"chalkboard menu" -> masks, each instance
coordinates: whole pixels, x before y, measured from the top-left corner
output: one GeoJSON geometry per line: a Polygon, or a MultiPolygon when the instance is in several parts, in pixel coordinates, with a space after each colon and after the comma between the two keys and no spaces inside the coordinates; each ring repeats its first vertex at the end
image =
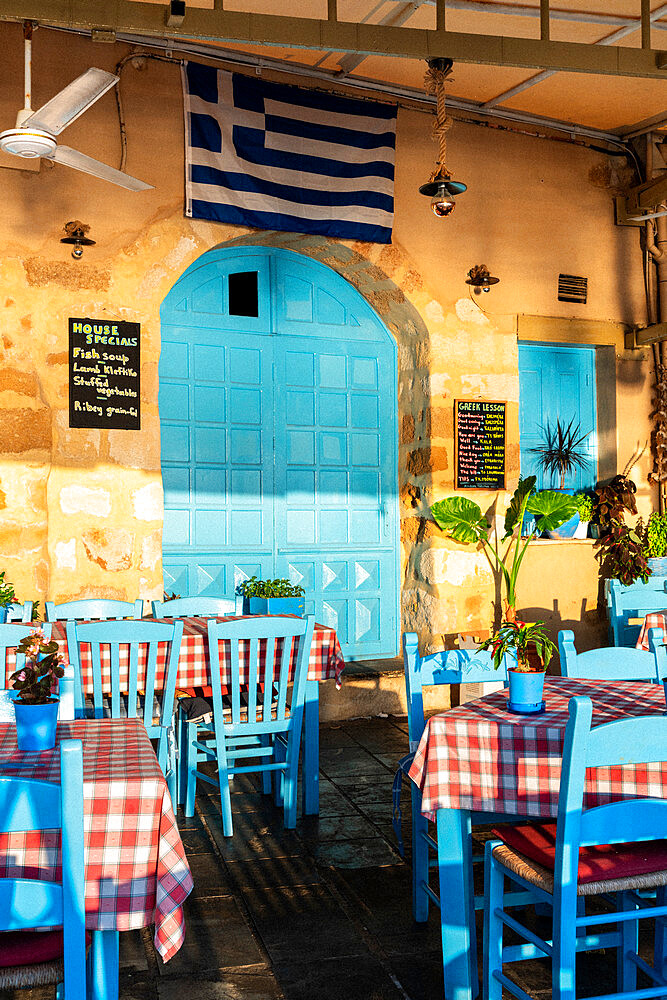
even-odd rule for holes
{"type": "Polygon", "coordinates": [[[506,403],[501,401],[455,400],[455,467],[457,488],[498,490],[505,488],[506,403]]]}
{"type": "Polygon", "coordinates": [[[131,322],[69,318],[69,426],[78,428],[140,429],[140,324],[131,322]]]}

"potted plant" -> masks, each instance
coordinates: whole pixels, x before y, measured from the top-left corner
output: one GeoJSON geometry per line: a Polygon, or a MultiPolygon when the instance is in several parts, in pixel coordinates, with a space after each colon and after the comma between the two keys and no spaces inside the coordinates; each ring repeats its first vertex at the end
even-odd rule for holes
{"type": "Polygon", "coordinates": [[[588,433],[583,433],[578,422],[575,426],[574,418],[566,425],[557,418],[555,425],[547,424],[546,428],[541,428],[544,438],[544,443],[529,450],[537,455],[538,464],[546,476],[559,477],[558,490],[563,491],[566,477],[577,469],[587,468],[589,464],[588,453],[580,447],[587,441],[588,433]]]}
{"type": "Polygon", "coordinates": [[[495,532],[491,541],[491,527],[478,504],[465,497],[451,497],[436,502],[431,508],[432,517],[444,533],[456,541],[483,546],[495,570],[501,574],[505,585],[505,619],[511,621],[515,619],[517,577],[529,543],[542,531],[557,527],[572,516],[575,510],[573,498],[568,495],[548,490],[533,492],[537,477],[531,476],[520,480],[507,509],[504,525],[504,534],[500,542],[495,532]],[[521,529],[527,513],[534,518],[534,526],[526,538],[521,538],[521,529]]]}
{"type": "Polygon", "coordinates": [[[650,514],[645,528],[643,532],[644,552],[651,573],[657,575],[667,575],[667,513],[661,514],[655,511],[650,514]]]}
{"type": "Polygon", "coordinates": [[[0,571],[0,623],[6,622],[7,612],[8,607],[15,601],[15,594],[13,585],[5,581],[5,570],[0,571]]]}
{"type": "MultiPolygon", "coordinates": [[[[546,476],[559,479],[557,489],[563,493],[566,477],[571,475],[577,468],[586,469],[589,463],[587,452],[581,448],[588,438],[588,433],[582,433],[579,422],[575,424],[574,418],[566,425],[557,418],[555,424],[547,424],[546,428],[541,428],[544,438],[543,443],[530,450],[537,455],[538,464],[546,476]]],[[[546,530],[549,537],[558,539],[575,537],[580,521],[580,515],[578,509],[570,519],[554,529],[546,530]]]]}
{"type": "Polygon", "coordinates": [[[600,563],[600,574],[603,579],[617,579],[626,586],[640,578],[645,584],[651,574],[644,552],[644,544],[639,532],[625,523],[625,511],[636,516],[637,512],[635,499],[636,487],[633,481],[623,474],[619,474],[608,484],[595,490],[594,501],[594,517],[600,527],[600,537],[594,542],[595,554],[600,563]]]}
{"type": "Polygon", "coordinates": [[[303,616],[305,612],[304,588],[283,578],[277,579],[262,580],[254,576],[239,585],[236,591],[244,596],[244,610],[252,614],[291,614],[303,616]]]}
{"type": "Polygon", "coordinates": [[[580,492],[573,495],[573,500],[576,505],[579,516],[579,522],[574,533],[574,538],[587,538],[589,525],[592,518],[593,510],[593,499],[588,493],[580,492]]]}
{"type": "Polygon", "coordinates": [[[59,651],[58,643],[54,640],[46,642],[42,629],[36,629],[19,643],[16,653],[24,656],[24,664],[11,675],[14,690],[18,692],[14,700],[18,748],[22,751],[40,752],[54,748],[59,702],[56,694],[58,679],[64,676],[64,656],[59,651]]]}
{"type": "Polygon", "coordinates": [[[499,668],[505,656],[516,657],[516,666],[508,668],[508,682],[509,688],[508,709],[523,714],[532,714],[544,710],[543,689],[545,673],[554,651],[554,645],[544,630],[544,622],[526,623],[516,620],[504,620],[499,629],[481,644],[480,649],[491,649],[494,667],[499,668]]]}

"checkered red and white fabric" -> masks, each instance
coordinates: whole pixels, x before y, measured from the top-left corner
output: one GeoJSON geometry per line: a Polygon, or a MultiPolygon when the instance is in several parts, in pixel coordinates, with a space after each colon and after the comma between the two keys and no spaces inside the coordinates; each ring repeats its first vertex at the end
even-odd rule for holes
{"type": "Polygon", "coordinates": [[[666,611],[654,612],[649,613],[645,616],[635,648],[646,650],[650,650],[649,639],[649,629],[654,628],[661,629],[667,642],[667,609],[666,611]]]}
{"type": "MultiPolygon", "coordinates": [[[[57,739],[75,738],[83,740],[86,928],[128,930],[155,924],[154,944],[166,963],[181,947],[185,933],[182,905],[194,886],[164,777],[143,724],[135,719],[59,722],[57,739]]],[[[58,878],[60,874],[60,834],[56,831],[0,835],[0,877],[58,878]]],[[[59,756],[58,749],[41,753],[23,753],[17,750],[15,726],[0,724],[0,771],[5,775],[59,781],[59,756]]]]}
{"type": "MultiPolygon", "coordinates": [[[[189,689],[210,686],[210,676],[207,639],[207,619],[198,617],[183,619],[183,632],[177,680],[177,689],[189,689]]],[[[310,653],[308,679],[318,681],[334,677],[338,688],[341,683],[341,677],[345,664],[335,630],[318,624],[315,628],[310,653]]],[[[93,693],[92,662],[89,644],[82,644],[81,653],[84,693],[93,693]]],[[[66,628],[65,622],[55,622],[53,626],[52,637],[57,640],[62,652],[67,654],[66,628]]],[[[166,644],[159,644],[157,668],[157,684],[159,688],[163,682],[167,648],[166,644]]],[[[108,651],[103,648],[101,658],[103,687],[107,693],[111,690],[108,651]]],[[[220,657],[223,685],[228,681],[225,657],[228,644],[220,642],[220,657]]],[[[128,664],[127,649],[121,648],[120,655],[121,684],[127,678],[128,664]]],[[[146,652],[145,647],[139,651],[139,685],[141,688],[146,666],[146,652]]],[[[7,678],[13,671],[13,651],[8,651],[6,666],[7,678]]],[[[297,647],[295,643],[293,654],[293,665],[297,647]]],[[[230,620],[219,617],[219,621],[230,620]]]]}
{"type": "MultiPolygon", "coordinates": [[[[665,714],[665,694],[662,686],[644,682],[590,681],[547,677],[545,684],[546,711],[538,715],[518,715],[507,711],[507,691],[498,691],[429,719],[408,775],[422,790],[422,813],[432,815],[438,808],[453,808],[536,817],[555,817],[557,813],[562,751],[569,699],[575,695],[589,696],[593,703],[593,726],[632,716],[665,714]]],[[[629,797],[667,797],[667,765],[659,763],[592,769],[587,772],[585,803],[587,807],[629,797]]]]}

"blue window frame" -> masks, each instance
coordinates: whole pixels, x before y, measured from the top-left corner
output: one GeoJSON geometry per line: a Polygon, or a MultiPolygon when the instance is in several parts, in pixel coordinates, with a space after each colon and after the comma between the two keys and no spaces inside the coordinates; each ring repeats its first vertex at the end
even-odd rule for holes
{"type": "Polygon", "coordinates": [[[536,475],[538,488],[560,488],[559,478],[545,476],[539,465],[538,457],[532,449],[543,444],[546,428],[554,428],[557,418],[567,426],[572,418],[589,437],[582,449],[588,453],[587,467],[576,470],[564,480],[564,488],[578,490],[594,487],[597,477],[597,442],[595,348],[556,344],[523,342],[518,344],[520,391],[519,414],[521,476],[536,475]]]}

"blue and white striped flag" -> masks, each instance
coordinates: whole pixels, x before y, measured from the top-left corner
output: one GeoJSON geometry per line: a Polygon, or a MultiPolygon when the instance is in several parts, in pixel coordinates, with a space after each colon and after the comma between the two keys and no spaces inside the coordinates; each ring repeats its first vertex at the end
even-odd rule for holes
{"type": "Polygon", "coordinates": [[[265,81],[190,62],[183,67],[186,156],[186,216],[269,230],[273,229],[319,234],[346,239],[389,243],[392,229],[396,106],[348,98],[265,81]]]}

